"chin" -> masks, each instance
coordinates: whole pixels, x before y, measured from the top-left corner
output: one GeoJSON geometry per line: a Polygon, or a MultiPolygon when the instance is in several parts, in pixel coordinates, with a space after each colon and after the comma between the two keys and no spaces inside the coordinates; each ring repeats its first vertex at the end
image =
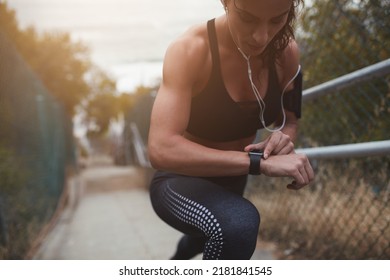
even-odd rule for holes
{"type": "Polygon", "coordinates": [[[265,51],[266,47],[262,47],[258,48],[257,47],[253,47],[249,45],[247,48],[246,54],[247,53],[251,56],[258,56],[260,55],[265,51]]]}

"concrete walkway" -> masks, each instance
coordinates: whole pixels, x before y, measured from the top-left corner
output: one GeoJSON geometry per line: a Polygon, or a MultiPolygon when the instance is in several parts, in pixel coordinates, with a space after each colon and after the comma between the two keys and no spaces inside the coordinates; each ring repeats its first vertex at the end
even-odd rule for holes
{"type": "MultiPolygon", "coordinates": [[[[82,171],[78,177],[72,179],[69,183],[69,196],[67,206],[61,214],[59,218],[34,255],[32,259],[79,260],[148,260],[169,259],[175,249],[177,241],[181,238],[181,233],[172,228],[159,219],[152,209],[146,187],[145,177],[138,168],[113,166],[107,158],[96,158],[88,163],[87,168],[82,171]]],[[[272,248],[258,248],[252,259],[274,259],[273,253],[272,248]]],[[[200,255],[195,259],[202,259],[200,255]]]]}

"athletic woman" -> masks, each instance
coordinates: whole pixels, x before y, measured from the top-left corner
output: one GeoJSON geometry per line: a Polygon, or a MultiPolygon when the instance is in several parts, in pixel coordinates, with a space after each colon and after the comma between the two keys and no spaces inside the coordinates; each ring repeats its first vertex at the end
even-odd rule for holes
{"type": "Polygon", "coordinates": [[[250,259],[255,249],[261,217],[256,208],[243,196],[248,174],[291,178],[292,182],[286,187],[297,190],[309,184],[314,178],[313,170],[306,156],[294,152],[294,141],[297,131],[297,122],[300,117],[302,89],[298,47],[294,39],[292,26],[300,0],[224,0],[222,3],[226,11],[223,15],[190,29],[170,45],[165,55],[162,82],[156,98],[152,113],[148,147],[151,163],[157,170],[151,184],[150,193],[153,207],[161,219],[184,234],[172,259],[189,259],[203,251],[203,259],[250,259]],[[263,142],[254,143],[256,133],[260,128],[271,133],[263,142]]]}

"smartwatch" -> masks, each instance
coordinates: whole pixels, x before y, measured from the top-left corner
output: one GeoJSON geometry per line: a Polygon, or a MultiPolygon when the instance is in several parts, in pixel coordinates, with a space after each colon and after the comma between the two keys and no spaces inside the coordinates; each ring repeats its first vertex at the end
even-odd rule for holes
{"type": "Polygon", "coordinates": [[[261,174],[260,167],[260,163],[263,156],[263,151],[261,150],[256,149],[251,151],[248,154],[250,159],[249,172],[250,175],[259,175],[261,174]]]}

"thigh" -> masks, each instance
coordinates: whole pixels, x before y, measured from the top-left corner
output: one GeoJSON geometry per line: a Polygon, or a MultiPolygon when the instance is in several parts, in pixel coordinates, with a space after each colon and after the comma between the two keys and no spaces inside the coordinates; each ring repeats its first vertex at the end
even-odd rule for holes
{"type": "MultiPolygon", "coordinates": [[[[241,191],[235,192],[231,190],[232,185],[228,189],[216,183],[215,180],[209,180],[205,178],[182,176],[179,175],[175,176],[170,175],[164,178],[156,176],[151,185],[151,199],[153,207],[160,218],[175,228],[187,234],[203,236],[214,236],[221,231],[223,226],[227,227],[233,222],[241,219],[246,219],[246,209],[250,208],[253,210],[254,206],[241,195],[241,191]]],[[[237,189],[243,189],[242,185],[237,185],[237,189]]]]}

